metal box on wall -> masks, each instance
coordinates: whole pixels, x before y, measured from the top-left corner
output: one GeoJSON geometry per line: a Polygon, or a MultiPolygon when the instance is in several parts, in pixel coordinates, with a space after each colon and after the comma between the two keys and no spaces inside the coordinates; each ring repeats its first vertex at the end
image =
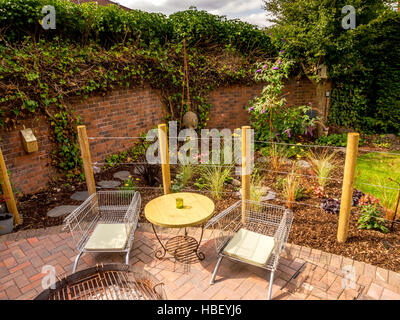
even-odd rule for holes
{"type": "Polygon", "coordinates": [[[28,128],[20,131],[22,136],[23,144],[24,148],[27,153],[32,153],[38,151],[38,143],[36,138],[32,130],[33,129],[28,128]]]}

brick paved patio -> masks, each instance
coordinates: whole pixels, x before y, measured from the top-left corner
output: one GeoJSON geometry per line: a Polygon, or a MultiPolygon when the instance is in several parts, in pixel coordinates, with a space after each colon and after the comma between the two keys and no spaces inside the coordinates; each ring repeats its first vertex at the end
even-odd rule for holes
{"type": "MultiPolygon", "coordinates": [[[[282,255],[273,286],[273,299],[400,299],[400,274],[346,258],[312,249],[288,244],[282,255]],[[348,282],[350,288],[343,290],[343,282],[348,278],[342,271],[344,266],[353,266],[355,271],[354,283],[348,282]]],[[[266,299],[269,277],[269,273],[262,269],[224,259],[218,272],[215,284],[210,286],[209,281],[217,259],[211,234],[206,233],[200,249],[206,254],[206,259],[198,263],[191,265],[190,269],[170,259],[157,260],[154,256],[154,250],[158,248],[156,239],[147,224],[142,224],[136,232],[130,263],[136,265],[142,265],[164,283],[168,299],[241,299],[245,300],[266,299]]],[[[54,265],[58,277],[70,274],[76,253],[70,234],[61,232],[59,226],[45,230],[25,232],[0,237],[0,299],[32,299],[42,291],[41,282],[45,275],[41,272],[43,265],[54,265]]],[[[124,263],[123,255],[117,254],[84,254],[79,262],[78,270],[100,263],[115,262],[124,263]]],[[[199,230],[194,228],[188,231],[199,236],[199,230]]],[[[169,238],[172,234],[164,232],[162,238],[169,238]]]]}

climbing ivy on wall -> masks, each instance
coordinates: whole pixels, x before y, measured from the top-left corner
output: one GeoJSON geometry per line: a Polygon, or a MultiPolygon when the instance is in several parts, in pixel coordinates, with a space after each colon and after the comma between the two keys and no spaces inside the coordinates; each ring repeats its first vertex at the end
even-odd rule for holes
{"type": "Polygon", "coordinates": [[[187,107],[182,95],[184,79],[183,54],[183,40],[186,40],[192,109],[198,113],[200,128],[206,125],[210,108],[207,98],[209,92],[221,85],[253,82],[254,62],[276,55],[276,51],[267,35],[250,24],[209,14],[194,8],[173,14],[168,18],[162,14],[148,13],[137,10],[126,11],[115,6],[102,7],[92,3],[79,5],[63,0],[20,0],[10,1],[0,0],[0,125],[9,129],[14,128],[21,120],[40,114],[46,115],[55,134],[53,138],[56,145],[53,155],[53,165],[70,175],[78,175],[81,167],[75,129],[78,120],[70,104],[77,97],[83,100],[92,94],[105,94],[110,90],[118,88],[147,85],[160,90],[168,118],[180,121],[187,107]],[[44,30],[39,23],[44,15],[40,12],[44,5],[53,5],[56,10],[56,30],[44,30]]]}

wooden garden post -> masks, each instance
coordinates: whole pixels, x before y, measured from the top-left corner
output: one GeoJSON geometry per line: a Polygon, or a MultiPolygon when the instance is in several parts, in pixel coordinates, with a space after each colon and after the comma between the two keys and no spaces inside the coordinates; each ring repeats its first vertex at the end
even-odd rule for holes
{"type": "Polygon", "coordinates": [[[250,126],[243,126],[242,129],[242,221],[244,224],[245,216],[246,204],[246,200],[250,200],[250,164],[251,166],[250,151],[251,144],[250,141],[250,126]]]}
{"type": "Polygon", "coordinates": [[[164,194],[169,194],[170,192],[170,184],[171,186],[169,159],[169,153],[167,139],[167,131],[166,124],[160,124],[158,125],[159,147],[160,157],[162,170],[162,174],[163,184],[164,194]]]}
{"type": "Polygon", "coordinates": [[[3,155],[1,149],[0,150],[0,182],[3,194],[6,200],[6,205],[9,212],[13,214],[14,218],[14,225],[18,225],[22,223],[21,219],[19,215],[11,185],[8,174],[3,155]]]}
{"type": "Polygon", "coordinates": [[[83,164],[85,176],[89,196],[96,193],[96,189],[91,158],[86,130],[86,127],[83,125],[77,127],[78,132],[79,142],[83,164]]]}
{"type": "Polygon", "coordinates": [[[337,237],[338,242],[343,243],[347,240],[349,223],[350,213],[352,205],[353,188],[354,184],[355,170],[357,159],[358,153],[359,137],[359,133],[348,133],[346,155],[342,192],[340,211],[339,218],[337,237]]]}

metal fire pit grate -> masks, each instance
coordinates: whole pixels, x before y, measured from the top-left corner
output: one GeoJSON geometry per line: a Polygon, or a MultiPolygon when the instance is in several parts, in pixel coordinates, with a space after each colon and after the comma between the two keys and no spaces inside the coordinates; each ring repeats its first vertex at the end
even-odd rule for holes
{"type": "Polygon", "coordinates": [[[166,296],[162,283],[158,283],[155,277],[148,272],[144,270],[119,264],[109,264],[107,265],[102,265],[79,271],[59,281],[55,285],[55,289],[47,289],[35,298],[35,300],[166,300],[166,296]]]}

